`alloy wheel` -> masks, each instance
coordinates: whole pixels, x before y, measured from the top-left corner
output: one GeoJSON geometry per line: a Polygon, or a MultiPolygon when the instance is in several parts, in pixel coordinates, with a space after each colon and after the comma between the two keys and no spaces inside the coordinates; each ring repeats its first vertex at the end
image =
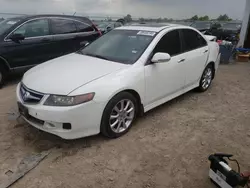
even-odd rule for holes
{"type": "Polygon", "coordinates": [[[116,104],[112,110],[110,115],[109,122],[110,127],[114,133],[121,133],[127,130],[131,125],[134,119],[135,115],[135,106],[133,102],[131,100],[127,99],[123,99],[116,104]]]}
{"type": "Polygon", "coordinates": [[[212,81],[212,73],[213,75],[212,70],[210,67],[206,69],[203,75],[202,82],[202,88],[205,90],[209,87],[212,81]]]}

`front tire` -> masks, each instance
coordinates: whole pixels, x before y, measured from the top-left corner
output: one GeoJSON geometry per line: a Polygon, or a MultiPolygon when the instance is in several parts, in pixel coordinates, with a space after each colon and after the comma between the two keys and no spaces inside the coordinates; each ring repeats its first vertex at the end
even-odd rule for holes
{"type": "Polygon", "coordinates": [[[107,105],[103,113],[101,124],[101,133],[105,136],[111,138],[117,138],[127,133],[131,127],[136,118],[138,110],[138,104],[135,97],[131,94],[127,92],[122,92],[111,99],[107,105]]]}
{"type": "Polygon", "coordinates": [[[210,87],[214,76],[214,72],[213,67],[210,63],[205,69],[200,80],[199,87],[197,89],[199,90],[197,91],[204,92],[210,87]]]}

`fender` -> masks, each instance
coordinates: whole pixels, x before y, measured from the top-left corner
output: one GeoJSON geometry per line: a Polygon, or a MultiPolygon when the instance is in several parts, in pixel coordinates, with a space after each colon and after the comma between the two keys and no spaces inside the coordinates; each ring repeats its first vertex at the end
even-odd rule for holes
{"type": "Polygon", "coordinates": [[[9,70],[11,70],[11,68],[7,60],[0,56],[0,60],[3,60],[4,63],[8,69],[9,70]]]}

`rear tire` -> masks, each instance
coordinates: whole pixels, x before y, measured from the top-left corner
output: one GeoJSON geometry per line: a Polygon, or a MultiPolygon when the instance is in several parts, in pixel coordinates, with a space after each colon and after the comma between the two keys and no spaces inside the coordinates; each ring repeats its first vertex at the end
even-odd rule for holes
{"type": "Polygon", "coordinates": [[[130,93],[126,92],[122,92],[111,99],[105,108],[103,113],[100,130],[103,135],[109,138],[117,138],[127,133],[131,127],[135,120],[137,115],[138,109],[138,104],[135,97],[130,93]]]}
{"type": "Polygon", "coordinates": [[[211,86],[214,75],[214,72],[213,67],[210,63],[205,69],[200,80],[199,87],[196,89],[200,92],[204,92],[211,86]]]}

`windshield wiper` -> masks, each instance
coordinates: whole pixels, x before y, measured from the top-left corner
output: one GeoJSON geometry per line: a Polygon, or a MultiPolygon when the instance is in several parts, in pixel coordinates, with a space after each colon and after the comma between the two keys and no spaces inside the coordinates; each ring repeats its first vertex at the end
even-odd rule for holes
{"type": "Polygon", "coordinates": [[[85,55],[98,58],[106,60],[110,60],[109,59],[105,57],[100,55],[87,53],[82,53],[85,55]]]}

